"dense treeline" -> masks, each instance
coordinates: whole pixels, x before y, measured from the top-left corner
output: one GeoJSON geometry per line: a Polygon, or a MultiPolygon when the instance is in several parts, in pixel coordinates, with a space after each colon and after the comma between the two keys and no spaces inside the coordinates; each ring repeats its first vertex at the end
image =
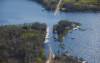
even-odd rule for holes
{"type": "MultiPolygon", "coordinates": [[[[60,10],[66,12],[80,12],[78,11],[84,12],[88,12],[86,11],[93,12],[99,12],[100,10],[100,0],[61,0],[63,1],[60,6],[60,10]]],[[[42,5],[43,5],[43,8],[44,6],[47,10],[51,10],[51,11],[56,9],[57,5],[59,1],[60,0],[32,0],[30,1],[34,1],[42,5]]]]}
{"type": "Polygon", "coordinates": [[[46,24],[42,23],[38,23],[39,22],[30,24],[16,25],[8,25],[0,26],[0,63],[44,63],[45,61],[45,57],[44,53],[43,42],[45,38],[46,30],[46,24]]]}

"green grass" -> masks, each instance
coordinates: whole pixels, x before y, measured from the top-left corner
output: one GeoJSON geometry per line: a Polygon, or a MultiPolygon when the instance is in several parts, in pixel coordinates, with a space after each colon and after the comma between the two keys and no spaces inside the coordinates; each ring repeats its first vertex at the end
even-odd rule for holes
{"type": "MultiPolygon", "coordinates": [[[[80,0],[76,2],[82,3],[96,3],[98,1],[96,0],[80,0]]],[[[75,0],[64,0],[65,3],[71,2],[75,2],[77,1],[75,0]]]]}
{"type": "Polygon", "coordinates": [[[81,0],[78,2],[85,3],[96,3],[96,0],[81,0]]]}
{"type": "Polygon", "coordinates": [[[35,37],[39,35],[39,33],[35,32],[25,32],[23,33],[22,34],[23,39],[24,38],[28,38],[35,37]]]}

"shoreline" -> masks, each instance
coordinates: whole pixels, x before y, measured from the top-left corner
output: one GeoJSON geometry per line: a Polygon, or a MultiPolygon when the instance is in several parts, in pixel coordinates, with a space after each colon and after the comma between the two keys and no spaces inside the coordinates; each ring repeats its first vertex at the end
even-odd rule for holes
{"type": "MultiPolygon", "coordinates": [[[[80,5],[79,8],[75,5],[73,4],[75,3],[63,3],[63,5],[62,3],[60,7],[63,7],[61,6],[65,5],[65,7],[64,7],[60,9],[58,9],[62,12],[89,12],[100,13],[100,9],[99,5],[94,4],[96,5],[92,4],[86,5],[88,4],[84,5],[86,4],[82,5],[80,5]],[[70,7],[71,4],[72,7],[70,7]],[[67,8],[66,6],[67,5],[67,8]]],[[[54,11],[55,10],[57,6],[57,2],[56,1],[53,5],[48,2],[48,0],[43,0],[39,1],[41,0],[35,1],[37,0],[30,0],[33,1],[39,4],[39,5],[43,5],[41,6],[45,8],[45,10],[50,11],[54,11]]]]}

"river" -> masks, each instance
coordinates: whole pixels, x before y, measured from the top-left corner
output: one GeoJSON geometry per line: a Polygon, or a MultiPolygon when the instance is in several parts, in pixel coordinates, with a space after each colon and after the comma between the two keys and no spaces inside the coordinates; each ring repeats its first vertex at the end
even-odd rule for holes
{"type": "MultiPolygon", "coordinates": [[[[0,22],[1,26],[3,24],[17,24],[28,23],[35,22],[35,21],[47,23],[49,27],[52,27],[52,25],[57,23],[58,21],[62,19],[66,19],[72,21],[78,22],[82,24],[81,28],[85,29],[85,31],[79,31],[81,30],[72,31],[74,32],[68,34],[65,38],[64,41],[66,48],[66,50],[70,52],[72,55],[84,58],[86,60],[90,63],[100,63],[100,13],[81,13],[83,12],[65,13],[61,12],[55,16],[53,12],[49,12],[44,10],[44,8],[40,5],[34,2],[33,2],[26,0],[0,0],[0,22]],[[72,39],[73,38],[75,39],[72,39]]],[[[50,43],[51,44],[54,51],[57,50],[56,43],[56,42],[52,40],[50,43]]]]}

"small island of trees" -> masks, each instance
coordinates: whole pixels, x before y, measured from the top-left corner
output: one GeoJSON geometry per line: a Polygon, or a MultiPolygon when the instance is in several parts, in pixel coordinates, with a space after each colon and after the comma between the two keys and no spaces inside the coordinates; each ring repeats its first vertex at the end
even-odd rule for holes
{"type": "Polygon", "coordinates": [[[75,30],[79,28],[81,24],[76,22],[72,22],[67,20],[62,20],[57,23],[57,24],[53,26],[53,30],[54,38],[57,39],[57,40],[62,42],[65,35],[66,35],[73,30],[75,30]]]}

